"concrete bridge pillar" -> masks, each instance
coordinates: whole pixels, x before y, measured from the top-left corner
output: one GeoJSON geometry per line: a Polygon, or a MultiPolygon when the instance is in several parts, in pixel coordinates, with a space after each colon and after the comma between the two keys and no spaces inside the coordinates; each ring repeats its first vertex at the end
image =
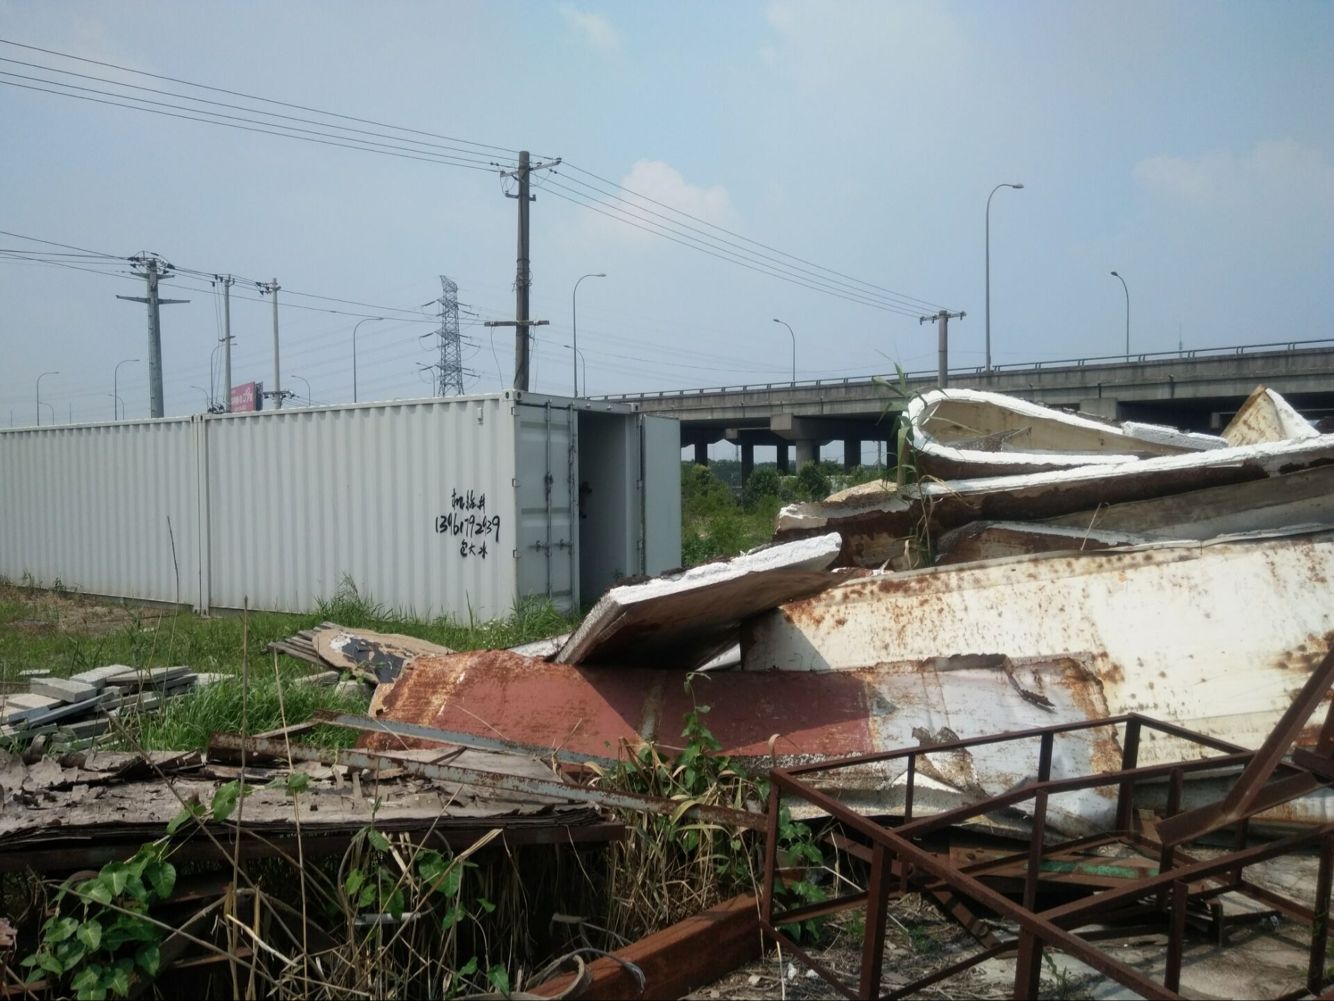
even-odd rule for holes
{"type": "Polygon", "coordinates": [[[699,465],[708,466],[708,443],[703,441],[696,441],[694,444],[694,463],[699,465]]]}
{"type": "Polygon", "coordinates": [[[843,442],[843,462],[844,468],[849,470],[861,465],[861,459],[862,441],[857,438],[845,438],[843,442]]]}
{"type": "Polygon", "coordinates": [[[789,470],[789,462],[788,447],[787,443],[781,443],[776,446],[776,464],[777,472],[782,475],[788,474],[789,470]]]}
{"type": "Polygon", "coordinates": [[[747,482],[754,468],[754,444],[743,441],[740,445],[741,460],[741,481],[743,485],[747,482]]]}
{"type": "Polygon", "coordinates": [[[798,471],[806,464],[818,461],[820,442],[814,439],[798,439],[796,443],[796,467],[798,471]]]}

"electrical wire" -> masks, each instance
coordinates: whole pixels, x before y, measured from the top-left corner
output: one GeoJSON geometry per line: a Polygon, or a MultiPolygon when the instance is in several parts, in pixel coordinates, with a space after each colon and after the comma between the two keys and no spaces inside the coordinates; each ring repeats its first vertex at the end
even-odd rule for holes
{"type": "MultiPolygon", "coordinates": [[[[388,148],[376,149],[357,140],[342,142],[308,136],[294,135],[290,132],[222,121],[213,118],[143,107],[137,104],[131,104],[20,83],[9,80],[0,80],[0,85],[9,86],[134,110],[185,120],[294,139],[330,146],[376,153],[403,158],[492,172],[492,167],[452,161],[441,156],[419,155],[403,152],[395,152],[388,148]]],[[[69,86],[73,85],[54,84],[58,86],[69,86]]]]}
{"type": "Polygon", "coordinates": [[[742,259],[711,250],[704,246],[669,234],[660,229],[655,229],[632,220],[591,202],[550,190],[550,194],[631,226],[654,234],[663,238],[758,273],[777,278],[786,282],[864,306],[915,318],[919,315],[919,311],[912,311],[876,300],[860,298],[795,278],[787,277],[769,268],[748,263],[742,259]]]}
{"type": "Polygon", "coordinates": [[[757,241],[640,193],[585,169],[565,159],[561,165],[617,189],[664,208],[749,244],[774,252],[790,259],[893,297],[931,309],[939,309],[939,305],[923,299],[898,292],[883,286],[861,280],[842,272],[827,268],[795,255],[789,254],[767,244],[757,241]]]}
{"type": "Polygon", "coordinates": [[[0,38],[1,44],[116,70],[122,72],[243,98],[340,119],[429,137],[504,153],[518,153],[518,150],[443,135],[310,107],[265,97],[194,82],[67,53],[0,38]]]}
{"type": "MultiPolygon", "coordinates": [[[[934,304],[811,262],[736,233],[573,164],[568,167],[598,184],[561,174],[593,195],[577,192],[538,174],[538,188],[563,187],[569,194],[618,201],[629,208],[605,207],[551,192],[567,201],[719,259],[816,291],[905,316],[919,316],[923,308],[936,309],[934,304]],[[617,194],[616,190],[671,212],[672,216],[646,208],[617,194]],[[679,221],[671,216],[688,219],[724,236],[679,221]],[[656,224],[650,216],[664,221],[656,224]]],[[[470,150],[330,123],[114,80],[37,63],[1,57],[6,62],[97,82],[124,89],[133,89],[309,125],[315,129],[224,114],[204,108],[189,107],[37,77],[1,71],[4,75],[64,88],[58,91],[0,79],[0,83],[129,109],[357,150],[487,171],[508,166],[477,159],[470,150]],[[86,96],[90,93],[119,98],[115,102],[86,96]],[[361,136],[392,140],[385,144],[361,136]],[[413,148],[397,144],[411,141],[413,148]]],[[[488,150],[518,151],[403,127],[149,73],[0,38],[0,43],[116,70],[311,113],[488,150]]]]}
{"type": "MultiPolygon", "coordinates": [[[[653,217],[664,220],[667,226],[680,227],[671,231],[679,233],[684,230],[698,234],[712,246],[729,253],[744,255],[762,266],[767,262],[789,274],[804,276],[830,288],[838,288],[858,296],[879,299],[890,305],[909,311],[913,315],[918,315],[925,306],[922,302],[913,303],[897,293],[880,294],[874,291],[869,292],[849,282],[828,278],[810,269],[786,263],[779,257],[750,250],[733,241],[714,236],[700,227],[678,222],[666,214],[639,206],[626,199],[588,183],[569,178],[574,183],[599,196],[607,196],[630,207],[636,218],[653,217]]],[[[553,185],[573,193],[582,194],[565,185],[552,181],[553,185]]],[[[637,195],[655,204],[664,204],[645,196],[637,195]]],[[[677,212],[691,219],[699,218],[687,213],[677,212]]]]}

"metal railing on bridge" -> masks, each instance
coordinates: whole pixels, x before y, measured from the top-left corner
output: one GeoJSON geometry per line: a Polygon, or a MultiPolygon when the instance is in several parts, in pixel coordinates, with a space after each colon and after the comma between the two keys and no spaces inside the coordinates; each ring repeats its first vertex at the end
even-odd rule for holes
{"type": "MultiPolygon", "coordinates": [[[[1153,362],[1175,359],[1188,360],[1203,358],[1240,356],[1251,354],[1272,354],[1302,350],[1334,349],[1334,339],[1309,339],[1248,345],[1138,353],[1128,356],[1123,354],[993,365],[992,375],[1153,362]]],[[[716,394],[841,386],[869,385],[877,378],[893,381],[898,379],[897,373],[876,373],[868,376],[850,376],[839,378],[775,382],[638,393],[606,394],[595,398],[611,401],[624,401],[678,398],[716,394]]],[[[904,373],[908,381],[928,381],[936,378],[939,372],[935,368],[904,373]]],[[[982,376],[986,374],[983,366],[948,369],[951,376],[982,376]]]]}

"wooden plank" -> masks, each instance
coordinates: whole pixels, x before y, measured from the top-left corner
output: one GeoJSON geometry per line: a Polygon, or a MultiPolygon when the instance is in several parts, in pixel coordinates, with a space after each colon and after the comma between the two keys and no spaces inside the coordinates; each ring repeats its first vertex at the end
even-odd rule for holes
{"type": "MultiPolygon", "coordinates": [[[[729,973],[741,965],[762,955],[763,943],[758,918],[758,902],[753,896],[739,896],[652,934],[607,957],[600,957],[585,968],[590,983],[577,995],[582,999],[617,999],[635,997],[678,998],[729,973]],[[632,964],[642,972],[645,982],[641,985],[625,964],[632,964]]],[[[576,980],[574,974],[559,976],[528,991],[538,997],[556,997],[576,980]]]]}

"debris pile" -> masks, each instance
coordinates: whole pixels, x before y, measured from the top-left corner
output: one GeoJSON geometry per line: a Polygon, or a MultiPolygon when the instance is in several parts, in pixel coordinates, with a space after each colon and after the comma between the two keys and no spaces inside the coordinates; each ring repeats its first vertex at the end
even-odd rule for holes
{"type": "MultiPolygon", "coordinates": [[[[376,690],[367,717],[329,713],[272,735],[214,735],[206,756],[1,763],[0,866],[30,857],[68,860],[93,830],[108,853],[162,824],[183,791],[202,800],[238,777],[262,789],[246,806],[244,823],[274,840],[300,829],[341,845],[372,816],[392,830],[475,837],[484,829],[551,842],[618,837],[612,809],[766,834],[763,896],[730,904],[668,941],[736,924],[735,963],[749,955],[755,926],[805,956],[786,928],[849,906],[866,907],[865,953],[857,993],[881,995],[888,898],[919,892],[975,938],[978,952],[901,988],[916,991],[994,958],[1015,954],[1014,996],[1035,996],[1044,948],[1059,949],[1120,984],[1151,996],[1178,996],[1186,925],[1211,915],[1221,942],[1225,916],[1277,914],[1313,927],[1305,989],[1318,994],[1331,981],[1322,962],[1334,861],[1334,710],[1334,434],[1322,434],[1277,394],[1260,386],[1220,436],[1063,413],[989,393],[937,389],[908,405],[900,465],[910,476],[782,510],[772,546],[723,562],[611,588],[572,634],[516,649],[457,652],[413,638],[323,624],[271,646],[376,690]],[[728,766],[771,778],[771,803],[732,809],[617,790],[588,782],[647,740],[670,749],[701,710],[728,766]],[[864,886],[839,900],[789,908],[781,892],[792,874],[778,847],[782,810],[825,820],[823,848],[860,865],[864,886]],[[1244,877],[1250,865],[1323,844],[1313,902],[1277,896],[1244,877]],[[1168,934],[1166,971],[1149,976],[1091,943],[1123,932],[1126,919],[1168,934]],[[316,749],[293,740],[317,724],[360,731],[356,749],[316,749]],[[1187,854],[1188,842],[1226,830],[1232,847],[1214,858],[1187,854]],[[291,777],[299,772],[314,789],[292,820],[291,777]],[[1249,844],[1258,831],[1282,835],[1276,842],[1249,844]],[[47,840],[58,815],[66,842],[47,840]]],[[[74,714],[126,698],[114,674],[99,683],[79,677],[40,690],[74,714]]],[[[627,971],[658,950],[637,943],[590,980],[623,992],[627,971]]],[[[15,705],[6,727],[55,725],[56,702],[15,705]]],[[[186,675],[162,675],[133,694],[161,698],[186,675]]],[[[654,980],[638,992],[691,988],[654,980]]]]}
{"type": "Polygon", "coordinates": [[[0,737],[19,743],[39,742],[43,746],[71,751],[90,746],[113,731],[118,721],[128,715],[157,711],[166,701],[219,681],[221,675],[194,671],[184,666],[138,669],[122,665],[106,665],[59,678],[45,671],[29,670],[22,673],[29,691],[0,694],[0,737]]]}

